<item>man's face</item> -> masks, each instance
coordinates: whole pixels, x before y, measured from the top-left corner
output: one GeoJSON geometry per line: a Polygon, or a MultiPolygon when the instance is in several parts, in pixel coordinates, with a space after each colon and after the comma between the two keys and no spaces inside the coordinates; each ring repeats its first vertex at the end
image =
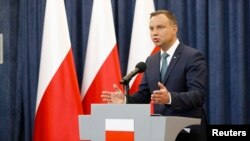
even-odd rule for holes
{"type": "Polygon", "coordinates": [[[150,22],[150,26],[149,24],[151,38],[155,45],[160,47],[161,48],[165,51],[169,49],[169,48],[175,41],[177,37],[176,36],[177,30],[177,26],[172,23],[165,15],[161,14],[151,17],[150,22]]]}

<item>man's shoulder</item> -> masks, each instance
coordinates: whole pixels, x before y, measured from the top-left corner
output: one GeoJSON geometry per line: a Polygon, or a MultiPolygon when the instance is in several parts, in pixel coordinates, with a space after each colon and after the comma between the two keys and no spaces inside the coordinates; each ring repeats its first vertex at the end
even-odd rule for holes
{"type": "Polygon", "coordinates": [[[197,49],[186,44],[182,43],[181,44],[180,42],[179,47],[181,47],[186,50],[197,51],[199,51],[197,49]]]}
{"type": "Polygon", "coordinates": [[[183,52],[186,53],[196,54],[197,53],[201,53],[201,51],[196,48],[190,46],[183,43],[180,43],[179,47],[182,48],[183,52]]]}

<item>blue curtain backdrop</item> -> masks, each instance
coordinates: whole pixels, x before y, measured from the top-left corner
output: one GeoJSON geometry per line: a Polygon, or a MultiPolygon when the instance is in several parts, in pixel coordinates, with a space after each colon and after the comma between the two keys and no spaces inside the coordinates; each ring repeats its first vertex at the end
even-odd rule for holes
{"type": "MultiPolygon", "coordinates": [[[[209,88],[206,103],[207,116],[210,124],[250,124],[250,46],[250,1],[245,0],[154,0],[156,9],[167,9],[172,11],[176,14],[179,24],[179,39],[183,42],[202,51],[207,58],[209,70],[209,88]]],[[[44,15],[45,6],[46,0],[0,0],[0,31],[3,35],[4,43],[4,63],[0,65],[0,140],[7,141],[31,141],[32,135],[35,108],[41,45],[44,15]]],[[[76,66],[79,84],[81,87],[88,36],[93,0],[65,0],[68,21],[72,45],[76,66]]],[[[117,40],[119,48],[120,62],[123,76],[126,74],[134,10],[136,0],[112,0],[115,27],[117,40]]]]}

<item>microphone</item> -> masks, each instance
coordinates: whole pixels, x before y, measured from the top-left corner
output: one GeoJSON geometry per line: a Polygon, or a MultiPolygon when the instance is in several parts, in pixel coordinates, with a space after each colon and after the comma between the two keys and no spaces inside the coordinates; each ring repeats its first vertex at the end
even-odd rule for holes
{"type": "Polygon", "coordinates": [[[135,69],[128,74],[129,75],[124,76],[120,82],[120,84],[128,84],[128,83],[132,78],[133,77],[138,73],[141,73],[145,71],[146,69],[146,64],[143,62],[139,62],[135,67],[135,69]]]}

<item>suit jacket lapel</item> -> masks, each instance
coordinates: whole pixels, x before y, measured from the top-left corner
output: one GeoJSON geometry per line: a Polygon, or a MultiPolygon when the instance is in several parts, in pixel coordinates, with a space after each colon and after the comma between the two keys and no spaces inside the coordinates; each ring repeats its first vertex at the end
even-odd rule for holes
{"type": "Polygon", "coordinates": [[[167,69],[167,71],[164,78],[163,83],[167,83],[166,82],[170,74],[175,66],[175,65],[178,61],[183,50],[183,45],[180,43],[177,48],[171,60],[167,69]]]}
{"type": "Polygon", "coordinates": [[[159,72],[155,74],[157,74],[156,78],[157,82],[160,81],[161,81],[161,77],[160,72],[161,74],[160,70],[160,66],[161,56],[161,52],[159,51],[156,56],[156,60],[158,61],[154,61],[159,63],[155,63],[155,69],[156,67],[158,71],[159,72]]]}

